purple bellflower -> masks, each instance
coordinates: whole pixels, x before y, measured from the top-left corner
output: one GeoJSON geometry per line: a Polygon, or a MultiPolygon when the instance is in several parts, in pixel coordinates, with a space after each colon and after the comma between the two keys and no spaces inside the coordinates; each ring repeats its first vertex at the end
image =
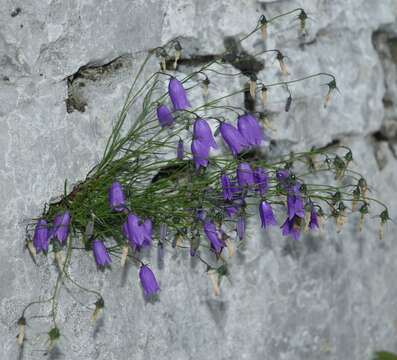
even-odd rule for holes
{"type": "Polygon", "coordinates": [[[94,256],[97,266],[106,266],[111,264],[111,259],[109,255],[106,247],[102,241],[100,240],[94,240],[92,244],[93,252],[94,256]]]}
{"type": "Polygon", "coordinates": [[[139,272],[139,275],[142,287],[144,292],[144,296],[147,298],[152,296],[156,294],[160,291],[160,288],[154,275],[151,269],[146,265],[142,265],[139,272]]]}
{"type": "Polygon", "coordinates": [[[169,109],[166,105],[165,105],[162,104],[157,107],[157,117],[161,127],[165,127],[173,125],[174,121],[175,121],[169,109]]]}
{"type": "Polygon", "coordinates": [[[211,147],[215,149],[219,148],[214,138],[210,127],[206,120],[199,118],[195,120],[193,127],[193,138],[200,141],[204,144],[206,144],[208,148],[211,147]]]}
{"type": "Polygon", "coordinates": [[[37,223],[35,229],[33,239],[33,244],[38,254],[41,250],[42,251],[46,253],[48,252],[49,238],[47,223],[44,219],[40,219],[37,223]]]}
{"type": "Polygon", "coordinates": [[[277,222],[274,216],[273,211],[270,205],[266,201],[262,201],[259,206],[259,212],[261,220],[262,225],[261,226],[265,229],[271,225],[275,225],[278,223],[277,222]]]}
{"type": "Polygon", "coordinates": [[[219,238],[216,228],[215,224],[209,221],[206,221],[204,225],[204,231],[210,243],[211,247],[216,254],[219,255],[222,251],[224,245],[223,241],[219,238]]]}
{"type": "Polygon", "coordinates": [[[168,92],[172,103],[174,108],[174,110],[184,110],[190,108],[191,106],[187,98],[187,94],[186,91],[180,81],[173,77],[170,80],[168,88],[168,92]]]}
{"type": "Polygon", "coordinates": [[[262,195],[266,194],[266,193],[268,189],[268,176],[267,171],[261,168],[258,168],[254,170],[254,178],[256,186],[256,190],[262,195]]]}
{"type": "Polygon", "coordinates": [[[297,216],[295,216],[291,219],[287,218],[283,225],[281,227],[283,236],[291,236],[294,240],[298,240],[300,236],[300,230],[301,218],[297,216]]]}
{"type": "Polygon", "coordinates": [[[254,185],[255,181],[254,180],[254,176],[253,171],[251,167],[248,163],[241,163],[238,165],[237,172],[237,178],[238,182],[241,187],[254,185]]]}
{"type": "Polygon", "coordinates": [[[226,206],[225,209],[226,213],[229,218],[231,218],[236,214],[238,213],[238,208],[235,206],[226,206]]]}
{"type": "Polygon", "coordinates": [[[282,183],[283,182],[289,177],[289,171],[285,169],[281,169],[276,171],[276,177],[277,181],[282,183]]]}
{"type": "Polygon", "coordinates": [[[310,229],[313,230],[317,228],[319,228],[318,218],[316,210],[314,206],[312,206],[310,215],[309,226],[310,229]]]}
{"type": "Polygon", "coordinates": [[[208,166],[209,146],[201,141],[197,139],[196,139],[192,141],[191,148],[191,152],[192,152],[196,170],[200,169],[200,167],[206,167],[208,166]]]}
{"type": "Polygon", "coordinates": [[[109,205],[112,210],[120,212],[126,209],[125,202],[125,198],[121,184],[118,182],[113,182],[109,190],[108,198],[109,202],[109,205]]]}
{"type": "Polygon", "coordinates": [[[128,214],[126,222],[122,225],[122,231],[124,235],[128,240],[132,248],[136,248],[140,246],[143,242],[143,234],[139,225],[139,219],[136,215],[132,214],[128,214]]]}
{"type": "Polygon", "coordinates": [[[249,145],[254,146],[259,146],[264,139],[263,131],[259,124],[257,120],[253,115],[249,114],[244,114],[246,115],[239,116],[237,124],[238,130],[249,145]]]}
{"type": "Polygon", "coordinates": [[[231,125],[226,123],[222,123],[220,126],[220,131],[223,138],[226,143],[229,147],[231,152],[232,152],[233,156],[236,156],[248,145],[245,139],[235,127],[231,125]]]}
{"type": "Polygon", "coordinates": [[[305,214],[303,202],[300,191],[301,184],[298,182],[293,186],[292,186],[287,196],[288,216],[290,220],[295,216],[297,216],[303,218],[305,214]]]}
{"type": "Polygon", "coordinates": [[[53,227],[50,231],[50,238],[54,237],[58,239],[61,244],[64,244],[68,236],[69,232],[69,228],[71,217],[70,219],[70,214],[68,211],[64,211],[66,212],[56,215],[56,216],[53,222],[53,227]]]}
{"type": "Polygon", "coordinates": [[[225,174],[221,176],[221,186],[222,184],[223,194],[224,200],[229,200],[230,202],[233,198],[233,193],[232,184],[229,177],[225,174]]]}

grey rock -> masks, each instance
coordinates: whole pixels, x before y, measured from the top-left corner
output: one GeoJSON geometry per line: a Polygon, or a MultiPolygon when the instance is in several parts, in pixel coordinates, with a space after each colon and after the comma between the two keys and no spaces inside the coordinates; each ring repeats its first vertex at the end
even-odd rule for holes
{"type": "MultiPolygon", "coordinates": [[[[388,204],[392,215],[397,213],[396,160],[395,156],[397,107],[396,55],[397,7],[394,0],[374,1],[370,0],[236,1],[83,1],[79,0],[19,2],[4,0],[0,9],[0,204],[0,330],[2,359],[42,359],[50,323],[45,319],[28,319],[27,345],[21,355],[15,340],[18,319],[25,303],[51,293],[56,271],[52,256],[37,258],[37,267],[24,248],[24,228],[31,219],[37,217],[46,201],[62,193],[65,178],[70,185],[80,180],[99,159],[133,76],[146,51],[180,35],[184,58],[221,54],[224,50],[224,37],[239,36],[253,29],[262,11],[270,16],[301,5],[314,20],[308,22],[308,34],[303,38],[297,35],[298,22],[295,15],[269,28],[269,38],[266,44],[257,36],[242,45],[250,54],[268,48],[280,48],[286,55],[292,78],[323,71],[335,73],[340,91],[334,95],[329,107],[323,108],[327,77],[291,87],[293,94],[291,110],[286,114],[283,110],[287,92],[280,88],[270,92],[268,110],[275,131],[268,134],[286,151],[304,149],[314,145],[322,146],[336,139],[353,148],[355,169],[362,172],[371,186],[371,195],[388,204]]],[[[390,223],[383,241],[377,239],[378,219],[369,219],[361,233],[356,232],[358,219],[354,218],[338,235],[331,220],[322,233],[293,242],[280,237],[279,230],[261,231],[256,218],[249,223],[247,244],[230,263],[230,279],[223,280],[221,296],[215,297],[203,268],[193,264],[187,254],[166,248],[163,270],[156,267],[155,252],[147,255],[163,288],[158,302],[144,302],[135,266],[129,266],[124,273],[115,263],[111,272],[97,272],[93,262],[83,251],[72,260],[71,275],[104,293],[106,309],[97,323],[89,321],[95,299],[75,289],[62,294],[58,321],[63,333],[60,342],[50,355],[49,359],[208,359],[368,359],[375,349],[397,351],[396,262],[395,225],[390,223]]],[[[209,97],[243,86],[243,81],[214,77],[209,97]]],[[[273,82],[278,74],[277,62],[267,56],[264,69],[257,74],[265,82],[273,82]]],[[[37,306],[32,314],[47,315],[47,306],[37,306]]],[[[192,93],[192,102],[202,102],[202,90],[192,93]]],[[[187,62],[179,68],[178,77],[192,69],[187,62]]],[[[145,77],[159,67],[155,60],[149,64],[145,77]]],[[[232,101],[243,104],[242,95],[232,101]]]]}

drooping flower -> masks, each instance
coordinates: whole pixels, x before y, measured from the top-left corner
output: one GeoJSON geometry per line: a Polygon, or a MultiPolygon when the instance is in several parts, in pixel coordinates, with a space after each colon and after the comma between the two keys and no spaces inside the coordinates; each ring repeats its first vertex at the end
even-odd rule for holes
{"type": "Polygon", "coordinates": [[[277,222],[274,216],[273,211],[270,204],[269,205],[266,201],[262,201],[259,206],[259,212],[261,220],[262,225],[260,225],[264,228],[266,228],[271,225],[275,225],[278,223],[277,222]]]}
{"type": "Polygon", "coordinates": [[[99,266],[105,266],[110,265],[112,261],[104,244],[101,240],[94,240],[92,244],[93,252],[96,263],[99,266]]]}
{"type": "Polygon", "coordinates": [[[57,215],[56,216],[53,222],[53,227],[50,231],[50,238],[54,237],[58,239],[61,244],[64,244],[68,236],[69,232],[69,227],[71,218],[70,217],[70,212],[66,211],[62,213],[57,215]]]}
{"type": "Polygon", "coordinates": [[[109,190],[108,199],[110,208],[115,211],[119,212],[124,210],[125,208],[126,210],[125,202],[125,198],[123,190],[121,184],[118,182],[113,182],[109,190]]]}
{"type": "Polygon", "coordinates": [[[204,225],[204,231],[210,243],[211,247],[214,251],[216,254],[220,254],[224,246],[224,245],[223,241],[219,238],[217,230],[215,224],[210,221],[206,221],[204,225]]]}
{"type": "Polygon", "coordinates": [[[245,232],[245,221],[244,217],[239,217],[238,221],[237,219],[236,231],[238,236],[240,240],[243,240],[245,232]]]}
{"type": "Polygon", "coordinates": [[[157,117],[161,127],[165,127],[173,125],[174,121],[175,121],[169,108],[165,105],[162,104],[157,107],[157,117]]]}
{"type": "Polygon", "coordinates": [[[232,184],[229,177],[225,174],[221,176],[221,186],[222,184],[223,194],[224,200],[229,200],[230,202],[233,198],[233,193],[232,184]]]}
{"type": "Polygon", "coordinates": [[[47,223],[44,219],[40,219],[37,223],[35,229],[33,239],[33,244],[35,248],[37,253],[41,251],[48,253],[49,238],[47,223]]]}
{"type": "Polygon", "coordinates": [[[213,149],[217,149],[218,147],[214,138],[210,127],[206,120],[199,118],[195,120],[193,127],[193,139],[198,140],[202,143],[207,145],[208,147],[212,147],[213,149]]]}
{"type": "Polygon", "coordinates": [[[267,192],[268,188],[268,176],[267,171],[261,168],[258,168],[254,170],[254,178],[256,186],[256,190],[259,191],[260,194],[263,195],[267,192]]]}
{"type": "Polygon", "coordinates": [[[151,269],[146,265],[142,265],[139,272],[139,275],[141,283],[144,293],[145,298],[152,296],[156,294],[160,291],[160,288],[154,275],[151,269]]]}
{"type": "Polygon", "coordinates": [[[177,159],[179,160],[183,160],[184,156],[184,143],[182,139],[179,139],[177,146],[177,159]]]}
{"type": "Polygon", "coordinates": [[[235,156],[241,152],[248,145],[246,141],[242,135],[235,127],[231,125],[226,123],[222,123],[220,126],[220,132],[225,142],[226,142],[230,149],[233,155],[235,156]]]}
{"type": "Polygon", "coordinates": [[[236,206],[230,205],[232,206],[226,206],[225,209],[227,216],[231,218],[232,217],[236,214],[238,213],[238,208],[236,206]]]}
{"type": "Polygon", "coordinates": [[[314,206],[312,206],[310,214],[309,228],[312,230],[316,229],[314,228],[319,228],[318,218],[316,210],[314,206]]]}
{"type": "Polygon", "coordinates": [[[237,178],[238,182],[241,187],[254,185],[255,181],[254,180],[254,176],[253,171],[251,167],[248,163],[241,163],[238,165],[237,172],[237,178]]]}
{"type": "Polygon", "coordinates": [[[254,146],[259,146],[262,142],[264,140],[264,136],[263,131],[259,124],[257,120],[253,115],[249,114],[244,114],[246,115],[239,116],[237,124],[238,130],[249,145],[254,146]]]}
{"type": "Polygon", "coordinates": [[[131,213],[127,215],[127,221],[123,224],[122,228],[124,236],[126,236],[129,241],[130,244],[133,249],[140,249],[144,242],[144,229],[139,223],[139,217],[131,213]]]}
{"type": "Polygon", "coordinates": [[[304,214],[305,215],[303,202],[300,194],[290,193],[287,196],[288,215],[289,219],[291,219],[295,216],[299,217],[304,218],[304,214]]]}
{"type": "Polygon", "coordinates": [[[283,236],[291,236],[294,240],[298,240],[300,236],[301,228],[301,221],[302,221],[300,217],[295,216],[291,219],[287,218],[286,220],[281,227],[283,236]]]}
{"type": "Polygon", "coordinates": [[[168,88],[168,92],[172,103],[175,110],[184,110],[190,108],[191,106],[187,98],[187,94],[183,86],[180,81],[173,77],[170,80],[168,88]]]}
{"type": "Polygon", "coordinates": [[[206,217],[206,214],[204,210],[202,209],[197,209],[196,212],[196,219],[202,221],[204,221],[206,217]]]}
{"type": "Polygon", "coordinates": [[[191,151],[193,155],[193,159],[197,170],[201,167],[207,167],[208,165],[209,147],[204,143],[197,139],[196,139],[192,141],[191,147],[191,151]]]}
{"type": "Polygon", "coordinates": [[[282,182],[286,180],[289,176],[289,171],[285,169],[280,169],[276,171],[276,178],[278,182],[282,182]]]}

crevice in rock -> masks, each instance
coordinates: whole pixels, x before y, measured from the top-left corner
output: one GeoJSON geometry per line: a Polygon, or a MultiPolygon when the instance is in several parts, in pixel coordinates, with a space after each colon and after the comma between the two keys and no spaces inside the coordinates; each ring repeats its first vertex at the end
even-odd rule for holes
{"type": "Polygon", "coordinates": [[[120,56],[102,65],[90,64],[80,67],[78,71],[66,78],[67,83],[68,95],[65,101],[67,112],[71,113],[74,111],[84,112],[87,105],[87,101],[82,90],[86,85],[87,82],[95,82],[113,74],[126,66],[127,56],[120,56]]]}
{"type": "MultiPolygon", "coordinates": [[[[214,60],[218,60],[231,65],[241,73],[249,78],[254,77],[262,70],[263,70],[265,65],[263,61],[260,61],[250,54],[240,45],[235,37],[230,36],[224,38],[224,46],[227,53],[215,54],[209,54],[203,55],[197,54],[193,54],[188,57],[183,57],[178,60],[176,71],[179,68],[184,66],[189,67],[200,67],[214,60]]],[[[255,100],[250,95],[248,88],[244,93],[244,105],[247,110],[252,112],[255,111],[255,100]]],[[[166,61],[166,69],[174,69],[174,59],[169,57],[166,61]]]]}
{"type": "Polygon", "coordinates": [[[374,154],[380,170],[386,166],[387,161],[387,157],[384,151],[385,143],[395,159],[397,159],[396,147],[397,141],[397,36],[387,27],[374,31],[372,38],[373,45],[378,54],[383,70],[385,91],[383,99],[384,113],[384,117],[382,125],[380,129],[371,135],[371,139],[374,145],[374,154]]]}

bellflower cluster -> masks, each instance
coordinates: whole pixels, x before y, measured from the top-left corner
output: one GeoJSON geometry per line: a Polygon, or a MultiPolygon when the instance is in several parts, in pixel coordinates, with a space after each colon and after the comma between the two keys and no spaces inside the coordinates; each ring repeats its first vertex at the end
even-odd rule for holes
{"type": "MultiPolygon", "coordinates": [[[[166,266],[169,252],[185,251],[193,257],[192,261],[203,264],[210,278],[216,295],[220,292],[221,279],[229,274],[228,262],[248,236],[247,225],[250,215],[260,219],[262,231],[276,231],[298,242],[304,232],[317,230],[323,219],[333,217],[338,231],[350,215],[359,217],[359,229],[371,210],[380,206],[380,235],[390,218],[385,204],[369,196],[367,182],[348,166],[353,163],[353,155],[349,148],[340,144],[292,153],[288,148],[283,156],[278,151],[281,147],[266,146],[264,128],[271,128],[266,102],[277,85],[288,97],[284,109],[290,111],[296,83],[315,78],[329,80],[325,103],[331,102],[330,91],[337,89],[335,76],[324,72],[295,79],[284,79],[265,84],[260,71],[254,74],[232,71],[230,66],[239,67],[229,50],[183,77],[178,72],[183,62],[181,37],[151,51],[138,72],[106,145],[103,157],[90,171],[84,179],[73,186],[69,193],[66,180],[64,195],[46,205],[42,215],[27,228],[27,246],[32,256],[54,252],[57,265],[58,277],[50,299],[34,301],[24,309],[19,324],[24,332],[26,323],[25,312],[34,304],[50,303],[52,327],[48,333],[50,345],[60,337],[57,315],[61,287],[72,284],[96,298],[93,320],[104,307],[106,295],[87,288],[71,277],[70,265],[76,252],[89,252],[90,261],[106,271],[125,266],[127,261],[137,267],[137,274],[144,296],[148,300],[160,292],[160,286],[146,258],[155,252],[147,250],[157,247],[158,270],[166,266]],[[146,62],[156,55],[162,67],[142,84],[146,62]],[[216,78],[235,76],[239,81],[231,81],[229,93],[216,95],[218,87],[214,82],[216,78]],[[326,184],[316,183],[316,179],[325,179],[324,174],[331,174],[326,184]],[[220,154],[214,151],[222,141],[226,149],[220,154]],[[258,89],[263,103],[258,104],[258,89]],[[219,125],[213,133],[215,120],[219,125]],[[244,104],[238,99],[244,95],[244,104]]],[[[238,44],[259,32],[268,36],[267,29],[284,16],[301,13],[300,8],[272,18],[261,17],[252,32],[238,40],[238,44]]],[[[252,55],[259,64],[265,64],[264,54],[273,54],[287,77],[283,54],[276,48],[252,55]]],[[[242,51],[238,58],[243,63],[248,60],[242,51]]],[[[20,334],[17,342],[22,345],[25,337],[20,334]]]]}

